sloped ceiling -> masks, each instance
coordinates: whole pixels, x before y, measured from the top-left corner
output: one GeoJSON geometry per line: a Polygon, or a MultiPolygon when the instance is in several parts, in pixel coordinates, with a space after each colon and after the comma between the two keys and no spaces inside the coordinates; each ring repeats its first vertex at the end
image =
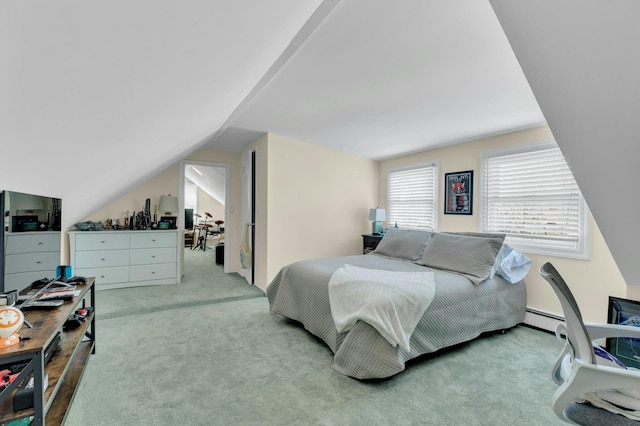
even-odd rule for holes
{"type": "Polygon", "coordinates": [[[221,1],[199,0],[174,1],[164,0],[90,0],[32,1],[8,0],[0,8],[0,137],[3,149],[0,183],[6,189],[58,196],[63,198],[65,223],[74,223],[185,156],[218,130],[278,57],[319,4],[320,0],[221,1]]]}
{"type": "Polygon", "coordinates": [[[348,0],[268,0],[189,0],[178,2],[166,0],[103,1],[93,0],[28,1],[6,0],[0,8],[0,138],[4,152],[0,160],[0,188],[63,197],[66,224],[75,223],[205,145],[238,152],[264,132],[270,132],[375,159],[380,159],[541,124],[545,121],[488,0],[348,0]]]}
{"type": "Polygon", "coordinates": [[[640,34],[637,21],[640,16],[640,2],[633,0],[595,1],[573,0],[555,1],[551,0],[490,0],[538,100],[556,140],[566,159],[618,266],[628,285],[640,285],[640,270],[637,259],[640,230],[637,223],[640,200],[636,195],[636,184],[640,179],[638,164],[638,136],[640,132],[640,89],[638,82],[640,34]]]}
{"type": "MultiPolygon", "coordinates": [[[[296,139],[323,145],[373,159],[382,159],[429,148],[463,142],[494,134],[541,124],[544,119],[515,57],[489,3],[477,0],[385,1],[351,0],[340,2],[299,50],[233,120],[233,126],[244,129],[269,131],[296,139]]],[[[230,148],[222,136],[219,145],[230,148]]]]}
{"type": "Polygon", "coordinates": [[[187,165],[185,168],[185,177],[194,183],[207,194],[222,205],[226,205],[226,196],[225,192],[226,184],[226,169],[222,167],[195,165],[187,165]]]}

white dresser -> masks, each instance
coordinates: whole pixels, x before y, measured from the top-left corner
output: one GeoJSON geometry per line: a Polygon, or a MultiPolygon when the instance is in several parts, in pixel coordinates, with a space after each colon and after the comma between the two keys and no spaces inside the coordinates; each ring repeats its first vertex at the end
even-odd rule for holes
{"type": "Polygon", "coordinates": [[[111,288],[131,287],[136,286],[180,283],[181,274],[179,268],[179,250],[181,241],[177,230],[164,230],[160,231],[69,231],[70,262],[75,275],[96,277],[96,290],[111,288]]]}
{"type": "Polygon", "coordinates": [[[4,291],[22,290],[34,281],[44,278],[56,278],[56,269],[60,262],[60,249],[61,245],[60,232],[49,231],[45,232],[32,231],[34,232],[18,232],[5,234],[5,259],[4,282],[4,291]]]}

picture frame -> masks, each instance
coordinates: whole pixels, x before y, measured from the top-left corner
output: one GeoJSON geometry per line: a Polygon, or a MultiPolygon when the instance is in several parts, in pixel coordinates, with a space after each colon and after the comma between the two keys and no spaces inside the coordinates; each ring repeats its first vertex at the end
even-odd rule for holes
{"type": "Polygon", "coordinates": [[[14,232],[38,231],[38,215],[17,215],[12,217],[12,226],[11,230],[14,232]]]}
{"type": "MultiPolygon", "coordinates": [[[[607,323],[612,324],[632,325],[640,327],[640,302],[632,300],[609,296],[607,323]]],[[[628,367],[640,368],[640,339],[630,338],[606,338],[606,350],[617,358],[628,367]]]]}
{"type": "MultiPolygon", "coordinates": [[[[163,222],[168,222],[168,229],[177,229],[177,217],[175,216],[161,216],[160,223],[163,222]]],[[[165,229],[163,228],[158,228],[161,229],[165,229]]]]}
{"type": "Polygon", "coordinates": [[[445,198],[444,214],[472,215],[473,197],[473,169],[466,171],[445,173],[445,198]]]}

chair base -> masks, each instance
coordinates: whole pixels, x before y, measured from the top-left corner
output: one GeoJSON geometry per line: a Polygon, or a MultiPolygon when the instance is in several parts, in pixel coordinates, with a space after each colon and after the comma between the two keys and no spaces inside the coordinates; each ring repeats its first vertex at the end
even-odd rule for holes
{"type": "Polygon", "coordinates": [[[611,426],[636,426],[640,425],[640,422],[629,419],[621,415],[615,414],[587,403],[578,403],[574,401],[567,405],[564,410],[564,415],[570,420],[580,425],[587,426],[600,426],[604,425],[611,426]]]}

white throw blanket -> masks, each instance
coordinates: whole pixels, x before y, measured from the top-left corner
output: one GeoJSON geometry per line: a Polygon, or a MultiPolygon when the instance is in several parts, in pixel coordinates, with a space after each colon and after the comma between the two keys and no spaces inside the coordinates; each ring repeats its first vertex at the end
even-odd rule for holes
{"type": "Polygon", "coordinates": [[[434,272],[401,272],[361,268],[347,264],[333,273],[328,286],[331,311],[338,332],[344,332],[353,327],[358,320],[365,321],[373,327],[394,347],[400,345],[407,353],[410,351],[409,340],[420,319],[433,299],[435,291],[434,272]]]}

